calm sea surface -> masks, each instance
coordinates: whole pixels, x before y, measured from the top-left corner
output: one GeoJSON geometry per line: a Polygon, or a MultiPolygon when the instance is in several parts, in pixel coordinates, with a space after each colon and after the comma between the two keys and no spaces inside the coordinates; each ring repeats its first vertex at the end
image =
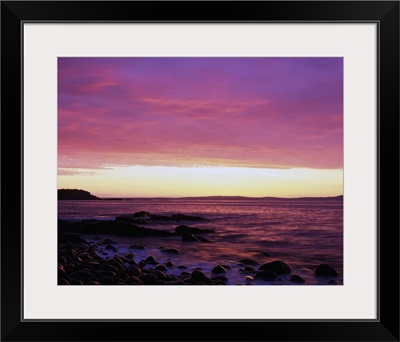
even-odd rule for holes
{"type": "MultiPolygon", "coordinates": [[[[152,254],[159,262],[173,261],[175,265],[183,264],[190,269],[198,267],[209,273],[213,267],[219,264],[231,266],[227,276],[230,284],[245,284],[244,275],[241,270],[244,265],[236,265],[240,259],[247,258],[255,260],[260,264],[278,259],[286,262],[292,267],[292,274],[298,274],[306,280],[306,284],[317,285],[327,284],[330,278],[318,277],[314,276],[314,270],[317,265],[323,263],[329,264],[340,273],[335,279],[339,285],[343,283],[343,204],[341,200],[220,200],[146,199],[131,199],[127,200],[77,201],[58,201],[58,219],[74,220],[89,219],[111,220],[120,215],[132,214],[139,211],[147,211],[153,214],[170,215],[179,213],[200,216],[211,221],[208,222],[181,222],[189,226],[213,229],[215,233],[202,235],[211,241],[207,243],[190,243],[182,241],[177,237],[154,237],[150,238],[110,237],[119,244],[118,254],[132,252],[127,247],[134,243],[140,243],[147,246],[146,251],[135,251],[137,261],[152,254]],[[160,247],[179,248],[181,254],[172,256],[160,252],[160,247]],[[262,253],[269,253],[271,257],[266,256],[262,253]]],[[[158,222],[160,223],[142,225],[149,228],[164,229],[173,232],[178,223],[174,222],[158,222]]],[[[279,281],[270,282],[257,280],[258,284],[290,284],[287,276],[282,276],[279,281]]],[[[87,236],[88,240],[96,241],[97,236],[87,236]]]]}

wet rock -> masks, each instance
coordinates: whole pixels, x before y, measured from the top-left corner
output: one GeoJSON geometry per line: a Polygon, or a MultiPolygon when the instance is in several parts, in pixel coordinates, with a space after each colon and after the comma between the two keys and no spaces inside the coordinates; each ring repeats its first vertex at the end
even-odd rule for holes
{"type": "Polygon", "coordinates": [[[134,265],[137,266],[137,264],[135,260],[133,259],[131,259],[126,262],[130,265],[134,265]]]}
{"type": "Polygon", "coordinates": [[[70,278],[75,279],[79,279],[88,281],[93,279],[94,277],[93,273],[86,271],[76,271],[71,274],[70,278]]]}
{"type": "Polygon", "coordinates": [[[259,270],[266,270],[274,272],[276,274],[287,274],[291,272],[290,266],[286,263],[280,260],[274,260],[276,261],[269,262],[264,264],[259,267],[259,270]]]}
{"type": "Polygon", "coordinates": [[[194,270],[196,271],[193,271],[191,275],[193,280],[193,282],[197,282],[201,281],[200,282],[204,281],[204,280],[206,277],[206,275],[202,272],[198,270],[194,270]]]}
{"type": "Polygon", "coordinates": [[[174,265],[172,261],[168,261],[166,264],[167,267],[174,267],[174,265]]]}
{"type": "Polygon", "coordinates": [[[317,275],[327,276],[331,276],[335,277],[339,275],[338,274],[337,271],[330,266],[326,264],[321,264],[316,268],[315,273],[317,275]]]}
{"type": "Polygon", "coordinates": [[[179,250],[175,248],[167,248],[160,250],[165,253],[174,254],[180,254],[179,250]]]}
{"type": "Polygon", "coordinates": [[[115,247],[111,245],[107,245],[105,248],[105,250],[113,250],[113,251],[117,249],[115,247]]]}
{"type": "Polygon", "coordinates": [[[131,276],[127,278],[126,283],[126,284],[131,285],[143,285],[144,283],[144,281],[143,281],[137,277],[135,276],[131,276]]]}
{"type": "Polygon", "coordinates": [[[58,281],[58,285],[70,285],[70,283],[67,279],[63,278],[59,278],[58,281]]]}
{"type": "Polygon", "coordinates": [[[252,276],[246,275],[244,278],[245,281],[254,281],[254,278],[252,276]]]}
{"type": "Polygon", "coordinates": [[[135,266],[131,266],[127,268],[126,273],[130,276],[139,276],[142,272],[140,268],[135,266]]]}
{"type": "Polygon", "coordinates": [[[138,219],[133,217],[127,216],[118,216],[114,218],[117,221],[121,221],[126,223],[135,224],[147,224],[147,221],[144,219],[138,219]]]}
{"type": "Polygon", "coordinates": [[[136,256],[135,255],[134,253],[130,253],[124,256],[126,257],[124,258],[128,259],[132,259],[136,256]]]}
{"type": "Polygon", "coordinates": [[[124,263],[121,258],[120,258],[116,255],[115,255],[112,260],[118,263],[119,264],[123,265],[124,263]]]}
{"type": "Polygon", "coordinates": [[[147,285],[155,285],[158,281],[158,279],[156,275],[152,274],[143,274],[139,276],[139,280],[140,279],[147,285]]]}
{"type": "Polygon", "coordinates": [[[151,220],[158,221],[173,221],[175,220],[168,216],[158,215],[154,215],[154,214],[150,216],[151,220]]]}
{"type": "Polygon", "coordinates": [[[225,273],[227,272],[225,268],[222,265],[218,265],[216,266],[212,269],[212,273],[218,273],[216,274],[225,273]]]}
{"type": "Polygon", "coordinates": [[[190,272],[184,271],[180,273],[182,274],[180,275],[187,277],[185,276],[189,276],[192,274],[188,273],[190,272]]]}
{"type": "Polygon", "coordinates": [[[102,277],[100,280],[101,284],[104,285],[114,285],[114,283],[115,283],[113,278],[111,277],[102,277]]]}
{"type": "Polygon", "coordinates": [[[167,280],[167,278],[165,274],[161,271],[160,270],[156,270],[152,272],[153,273],[151,274],[156,276],[158,280],[162,280],[163,281],[167,280]]]}
{"type": "Polygon", "coordinates": [[[67,259],[64,257],[60,257],[59,259],[59,263],[64,264],[66,264],[67,263],[67,259]]]}
{"type": "Polygon", "coordinates": [[[211,285],[212,283],[211,279],[207,277],[206,276],[203,280],[203,282],[207,285],[211,285]]]}
{"type": "Polygon", "coordinates": [[[330,280],[326,283],[329,285],[336,285],[339,283],[335,280],[330,280]]]}
{"type": "Polygon", "coordinates": [[[100,277],[115,277],[118,275],[115,272],[107,270],[101,270],[97,273],[99,273],[100,277]]]}
{"type": "Polygon", "coordinates": [[[87,266],[93,269],[98,270],[101,266],[102,265],[98,262],[96,261],[92,261],[85,264],[87,265],[87,266]]]}
{"type": "Polygon", "coordinates": [[[196,236],[196,237],[199,241],[207,243],[211,241],[210,240],[201,236],[196,236]]]}
{"type": "Polygon", "coordinates": [[[107,263],[108,264],[103,264],[102,266],[102,270],[106,270],[115,272],[116,274],[119,270],[118,267],[112,265],[107,263]]]}
{"type": "Polygon", "coordinates": [[[276,274],[273,272],[269,270],[263,270],[259,272],[258,272],[255,274],[255,278],[265,280],[275,280],[276,278],[276,274]]]}
{"type": "Polygon", "coordinates": [[[80,232],[88,234],[110,234],[122,236],[140,237],[157,236],[174,236],[175,234],[171,232],[164,230],[153,229],[141,227],[124,221],[102,221],[93,224],[85,225],[80,227],[80,232]]]}
{"type": "Polygon", "coordinates": [[[83,282],[81,280],[77,279],[73,279],[70,283],[72,285],[83,285],[83,282]]]}
{"type": "Polygon", "coordinates": [[[146,247],[144,245],[138,244],[133,244],[129,246],[129,249],[131,249],[144,250],[146,247]]]}
{"type": "Polygon", "coordinates": [[[182,269],[186,269],[188,268],[184,265],[178,265],[177,268],[182,269]]]}
{"type": "Polygon", "coordinates": [[[245,272],[255,272],[257,271],[254,267],[250,266],[246,266],[243,270],[245,272]]]}
{"type": "Polygon", "coordinates": [[[183,232],[182,235],[182,241],[199,241],[194,235],[189,233],[183,232]]]}
{"type": "Polygon", "coordinates": [[[166,266],[162,264],[159,264],[155,266],[155,270],[163,271],[167,271],[167,267],[166,266]]]}
{"type": "Polygon", "coordinates": [[[140,211],[135,213],[134,212],[133,217],[140,218],[150,218],[151,214],[149,212],[145,211],[140,211]]]}
{"type": "Polygon", "coordinates": [[[199,234],[206,234],[213,233],[213,230],[209,229],[203,229],[194,227],[190,227],[185,225],[180,225],[175,228],[175,233],[178,235],[182,235],[182,233],[199,234]]]}
{"type": "Polygon", "coordinates": [[[299,275],[293,274],[292,276],[291,274],[290,280],[291,282],[298,283],[305,283],[305,280],[301,277],[299,275]]]}
{"type": "Polygon", "coordinates": [[[254,260],[245,258],[240,260],[239,259],[239,264],[248,265],[259,265],[257,264],[259,263],[254,260]]]}
{"type": "Polygon", "coordinates": [[[88,285],[100,285],[102,284],[98,281],[92,281],[88,282],[88,285]]]}
{"type": "Polygon", "coordinates": [[[158,264],[158,262],[156,262],[153,256],[150,256],[145,259],[145,260],[147,264],[158,264]]]}
{"type": "Polygon", "coordinates": [[[58,277],[59,281],[63,279],[64,279],[68,281],[70,280],[70,278],[66,272],[62,267],[58,267],[58,277]]]}

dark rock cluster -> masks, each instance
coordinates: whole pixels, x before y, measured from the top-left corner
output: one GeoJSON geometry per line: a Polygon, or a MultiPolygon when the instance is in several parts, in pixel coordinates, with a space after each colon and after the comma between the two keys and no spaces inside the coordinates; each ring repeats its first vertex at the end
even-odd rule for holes
{"type": "MultiPolygon", "coordinates": [[[[137,263],[134,259],[135,255],[133,252],[123,256],[116,255],[109,259],[102,258],[96,251],[99,246],[103,246],[105,250],[110,249],[115,250],[118,248],[113,245],[114,241],[106,239],[99,243],[90,243],[79,237],[70,235],[59,235],[58,262],[58,284],[61,285],[226,285],[228,279],[217,274],[226,272],[225,268],[220,265],[216,266],[210,275],[206,275],[202,270],[196,269],[191,272],[183,271],[179,276],[168,274],[169,270],[175,268],[173,262],[169,261],[164,264],[157,261],[153,256],[149,256],[145,259],[137,263]]],[[[179,250],[171,248],[161,250],[166,253],[178,254],[179,250]]],[[[177,269],[188,269],[183,265],[179,265],[177,269]]]]}

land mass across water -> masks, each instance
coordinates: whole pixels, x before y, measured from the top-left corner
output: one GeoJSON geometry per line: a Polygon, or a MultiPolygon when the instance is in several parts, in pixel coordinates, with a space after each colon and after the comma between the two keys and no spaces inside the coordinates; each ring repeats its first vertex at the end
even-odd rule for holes
{"type": "Polygon", "coordinates": [[[61,200],[135,200],[139,199],[146,200],[160,199],[171,200],[169,199],[176,200],[335,200],[333,201],[340,200],[339,201],[343,200],[343,195],[327,197],[297,197],[293,198],[279,197],[273,197],[269,196],[263,197],[232,196],[202,196],[180,197],[112,197],[98,197],[93,195],[89,192],[81,189],[58,189],[58,199],[61,200]]]}

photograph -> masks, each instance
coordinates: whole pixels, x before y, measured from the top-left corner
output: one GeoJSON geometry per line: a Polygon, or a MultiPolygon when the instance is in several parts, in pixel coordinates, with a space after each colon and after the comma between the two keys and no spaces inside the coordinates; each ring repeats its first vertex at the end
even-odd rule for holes
{"type": "Polygon", "coordinates": [[[29,1],[5,0],[1,2],[1,116],[2,148],[0,282],[1,300],[0,341],[400,341],[399,314],[399,93],[399,1],[320,1],[29,1]]]}
{"type": "Polygon", "coordinates": [[[343,265],[343,57],[57,57],[57,95],[58,285],[226,285],[331,286],[344,284],[343,265]]]}

